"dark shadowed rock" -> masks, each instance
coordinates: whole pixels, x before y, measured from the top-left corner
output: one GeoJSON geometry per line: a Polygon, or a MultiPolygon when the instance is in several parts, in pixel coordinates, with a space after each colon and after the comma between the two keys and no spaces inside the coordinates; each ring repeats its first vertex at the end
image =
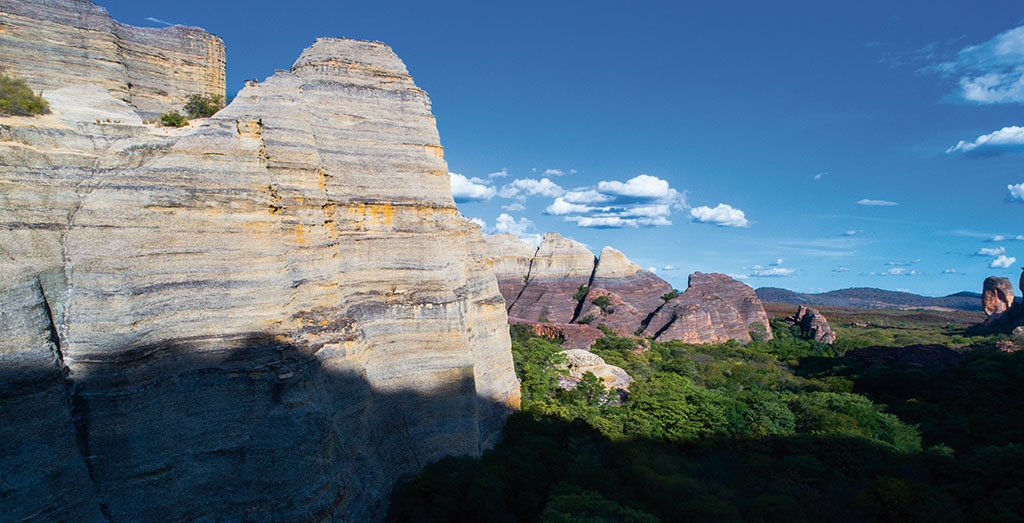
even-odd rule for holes
{"type": "Polygon", "coordinates": [[[1008,278],[990,276],[984,280],[983,286],[982,299],[983,309],[987,315],[991,316],[1003,313],[1009,309],[1013,304],[1015,298],[1013,286],[1008,278]]]}
{"type": "Polygon", "coordinates": [[[849,351],[844,356],[845,360],[870,365],[883,365],[896,364],[923,367],[941,367],[959,364],[963,359],[963,355],[953,349],[940,345],[911,345],[913,346],[899,347],[873,346],[849,351]]]}
{"type": "Polygon", "coordinates": [[[809,308],[804,306],[800,306],[794,315],[784,319],[790,324],[799,326],[803,335],[820,342],[831,344],[835,342],[836,335],[828,323],[824,315],[820,313],[817,309],[809,308]]]}

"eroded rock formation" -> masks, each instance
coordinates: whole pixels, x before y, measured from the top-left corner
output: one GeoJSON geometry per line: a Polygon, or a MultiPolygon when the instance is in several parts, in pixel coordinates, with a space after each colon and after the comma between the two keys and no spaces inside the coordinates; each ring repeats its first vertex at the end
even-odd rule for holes
{"type": "Polygon", "coordinates": [[[628,391],[629,386],[634,380],[624,369],[608,364],[599,356],[586,350],[576,349],[570,349],[558,353],[566,356],[566,362],[561,369],[569,374],[560,377],[559,384],[562,388],[570,389],[574,388],[585,374],[589,372],[600,378],[607,390],[617,390],[623,393],[628,391]]]}
{"type": "Polygon", "coordinates": [[[140,28],[121,24],[113,20],[104,9],[88,0],[0,0],[0,63],[5,74],[14,74],[26,80],[33,89],[47,91],[75,85],[88,85],[101,87],[117,99],[131,103],[145,119],[170,110],[180,110],[190,94],[225,96],[225,46],[220,38],[195,27],[140,28]]]}
{"type": "Polygon", "coordinates": [[[982,301],[983,309],[988,317],[1005,312],[1012,307],[1015,297],[1014,290],[1009,278],[992,276],[985,279],[983,283],[982,301]]]}
{"type": "Polygon", "coordinates": [[[802,334],[814,340],[829,344],[835,343],[836,338],[836,334],[831,328],[825,316],[816,309],[803,306],[799,306],[793,316],[785,318],[785,321],[792,325],[799,326],[802,334]]]}
{"type": "Polygon", "coordinates": [[[490,257],[513,321],[528,322],[583,323],[611,328],[616,334],[650,336],[660,341],[679,340],[695,343],[721,342],[731,339],[749,342],[751,325],[759,323],[770,338],[770,329],[766,313],[752,288],[725,275],[696,273],[690,276],[688,289],[680,295],[665,281],[628,260],[620,251],[606,247],[597,259],[583,245],[549,232],[538,249],[510,235],[486,236],[490,257]]]}
{"type": "MultiPolygon", "coordinates": [[[[233,103],[200,126],[177,130],[150,128],[111,83],[44,91],[54,112],[41,118],[0,118],[0,364],[0,470],[5,471],[0,513],[11,520],[62,521],[250,520],[254,521],[373,520],[382,518],[393,481],[446,454],[476,454],[496,440],[508,408],[518,405],[518,384],[512,368],[505,309],[478,229],[456,212],[428,96],[415,86],[401,61],[384,44],[325,38],[306,50],[291,69],[241,91],[233,103]]],[[[90,22],[103,10],[82,2],[31,2],[53,16],[90,22]]],[[[26,24],[20,2],[4,2],[4,53],[16,24],[26,24]]],[[[89,28],[73,45],[117,41],[120,36],[89,28]]],[[[122,62],[100,76],[124,80],[122,62]]],[[[51,55],[75,54],[54,48],[51,55]]]]}

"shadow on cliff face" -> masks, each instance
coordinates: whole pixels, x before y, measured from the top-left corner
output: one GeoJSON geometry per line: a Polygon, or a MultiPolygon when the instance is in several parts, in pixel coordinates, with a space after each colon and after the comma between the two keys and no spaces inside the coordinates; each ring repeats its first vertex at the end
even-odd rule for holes
{"type": "Polygon", "coordinates": [[[58,352],[49,362],[0,369],[0,469],[6,474],[0,492],[0,513],[14,521],[307,521],[332,520],[361,521],[382,519],[394,481],[445,455],[479,455],[484,421],[503,414],[505,408],[478,399],[470,373],[428,393],[376,391],[359,372],[326,368],[314,353],[258,333],[230,340],[188,340],[130,349],[108,358],[100,354],[75,365],[88,371],[68,374],[58,352]]]}

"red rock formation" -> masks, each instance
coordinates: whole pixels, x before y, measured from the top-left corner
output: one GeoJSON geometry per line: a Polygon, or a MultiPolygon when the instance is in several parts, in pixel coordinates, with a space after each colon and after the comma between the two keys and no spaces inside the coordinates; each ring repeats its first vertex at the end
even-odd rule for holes
{"type": "Polygon", "coordinates": [[[808,336],[814,340],[829,344],[835,343],[836,335],[832,330],[825,317],[817,309],[809,308],[804,306],[800,306],[794,315],[784,319],[790,324],[799,326],[803,335],[808,336]]]}
{"type": "Polygon", "coordinates": [[[526,322],[510,317],[510,324],[522,324],[529,325],[537,336],[561,340],[561,347],[568,349],[589,349],[603,334],[600,330],[589,325],[562,323],[546,323],[526,322]]]}
{"type": "Polygon", "coordinates": [[[985,279],[983,284],[982,303],[985,313],[989,316],[1003,313],[1011,307],[1015,298],[1014,291],[1009,278],[992,276],[985,279]]]}
{"type": "Polygon", "coordinates": [[[688,288],[683,294],[669,301],[654,313],[643,334],[653,337],[659,341],[682,340],[691,343],[723,342],[728,340],[751,341],[750,331],[752,324],[763,324],[770,338],[770,327],[763,307],[752,288],[723,274],[706,274],[698,272],[690,275],[688,288]]]}

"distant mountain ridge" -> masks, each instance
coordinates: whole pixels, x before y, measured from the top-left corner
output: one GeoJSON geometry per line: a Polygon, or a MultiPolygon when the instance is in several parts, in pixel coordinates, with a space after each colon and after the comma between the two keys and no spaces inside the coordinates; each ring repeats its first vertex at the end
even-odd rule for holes
{"type": "Polygon", "coordinates": [[[965,291],[942,297],[928,297],[905,292],[891,291],[874,288],[851,288],[813,294],[795,292],[785,289],[773,287],[762,287],[754,291],[762,302],[842,307],[889,309],[938,308],[971,311],[978,311],[982,310],[980,293],[965,291]]]}

